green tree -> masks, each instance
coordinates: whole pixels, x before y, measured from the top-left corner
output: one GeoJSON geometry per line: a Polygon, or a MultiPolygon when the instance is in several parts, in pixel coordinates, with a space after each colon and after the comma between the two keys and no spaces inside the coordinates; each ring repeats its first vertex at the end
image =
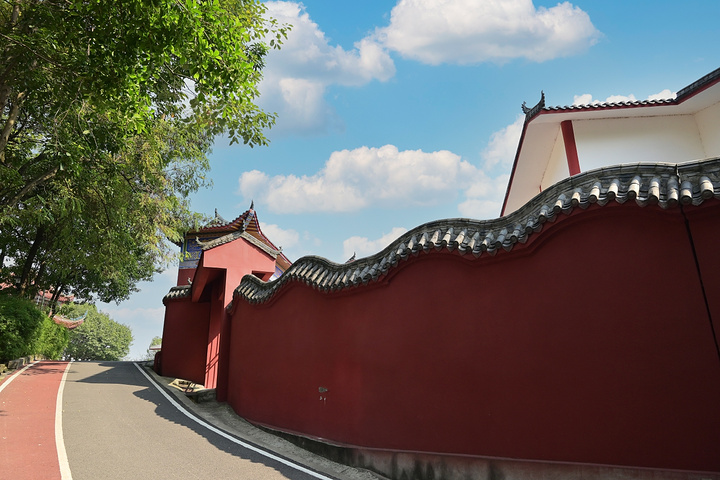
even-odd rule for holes
{"type": "Polygon", "coordinates": [[[96,163],[96,168],[83,170],[74,182],[54,186],[59,190],[36,206],[19,212],[18,221],[0,231],[0,243],[6,256],[15,261],[5,269],[4,277],[14,279],[23,293],[32,294],[33,290],[44,289],[73,294],[80,298],[90,300],[96,297],[105,302],[127,298],[137,281],[150,279],[160,263],[173,254],[165,248],[164,238],[176,239],[186,224],[193,221],[185,200],[175,193],[182,189],[193,190],[203,184],[201,171],[207,164],[203,152],[203,140],[182,126],[173,127],[160,120],[154,128],[155,134],[141,142],[137,139],[128,142],[124,149],[128,163],[143,163],[156,166],[151,174],[141,177],[133,173],[134,166],[123,170],[115,164],[108,173],[102,166],[102,157],[96,163]],[[166,158],[173,159],[171,168],[162,168],[170,163],[166,158]]]}
{"type": "Polygon", "coordinates": [[[100,360],[105,361],[118,361],[129,354],[129,347],[133,340],[131,329],[127,326],[114,321],[106,314],[98,311],[93,304],[72,304],[61,307],[60,312],[70,318],[74,318],[86,315],[84,322],[77,327],[70,331],[68,345],[64,354],[64,358],[80,361],[100,360]]]}
{"type": "Polygon", "coordinates": [[[61,358],[68,344],[69,338],[69,330],[64,326],[56,324],[50,317],[44,316],[35,344],[33,348],[33,353],[41,355],[48,359],[56,360],[61,358]]]}
{"type": "Polygon", "coordinates": [[[194,218],[187,205],[187,195],[205,184],[208,151],[215,135],[227,132],[233,143],[241,140],[250,146],[266,144],[265,130],[274,124],[274,116],[257,108],[256,101],[266,52],[279,46],[289,28],[264,17],[265,7],[256,0],[116,0],[9,0],[0,4],[0,262],[5,280],[11,279],[26,296],[43,285],[67,288],[86,297],[97,295],[104,300],[125,298],[139,280],[146,279],[169,258],[164,239],[177,239],[194,218]]]}
{"type": "Polygon", "coordinates": [[[155,357],[156,351],[150,349],[155,346],[160,346],[162,343],[162,338],[156,335],[151,341],[145,354],[141,360],[144,361],[152,361],[155,357]]]}
{"type": "Polygon", "coordinates": [[[0,294],[0,362],[4,363],[9,360],[37,353],[32,350],[41,332],[44,316],[30,300],[6,294],[0,294]]]}
{"type": "Polygon", "coordinates": [[[36,307],[31,300],[3,293],[0,296],[0,362],[4,363],[9,360],[29,355],[41,355],[51,359],[59,359],[66,347],[68,340],[68,330],[63,326],[58,325],[36,307]]]}

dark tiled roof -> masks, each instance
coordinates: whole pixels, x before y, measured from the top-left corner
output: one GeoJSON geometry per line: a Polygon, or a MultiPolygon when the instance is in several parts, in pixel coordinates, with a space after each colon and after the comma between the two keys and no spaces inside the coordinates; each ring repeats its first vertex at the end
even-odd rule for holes
{"type": "Polygon", "coordinates": [[[243,230],[255,215],[254,210],[250,209],[231,221],[227,221],[218,215],[217,210],[215,213],[215,217],[206,225],[195,231],[190,233],[198,233],[229,232],[243,230]]]}
{"type": "Polygon", "coordinates": [[[439,251],[456,252],[471,259],[494,254],[501,250],[511,251],[517,243],[525,243],[529,237],[543,228],[543,224],[578,208],[584,209],[593,204],[602,206],[612,203],[622,204],[657,205],[664,209],[675,208],[679,205],[698,205],[711,198],[720,199],[720,158],[677,165],[671,164],[631,164],[608,167],[586,172],[564,180],[545,190],[521,208],[507,216],[492,220],[450,219],[427,223],[406,233],[382,251],[372,256],[344,264],[337,264],[321,257],[303,257],[293,264],[279,279],[266,283],[252,276],[245,276],[234,293],[253,304],[267,301],[286,283],[294,281],[303,282],[322,292],[332,292],[377,281],[403,261],[422,252],[439,251]]]}
{"type": "Polygon", "coordinates": [[[720,68],[708,74],[680,90],[674,99],[641,100],[620,102],[609,102],[580,105],[562,106],[546,107],[544,94],[542,94],[540,102],[530,110],[523,103],[523,111],[526,115],[526,122],[540,113],[566,112],[573,111],[584,111],[622,109],[680,104],[688,98],[720,81],[720,68]]]}
{"type": "Polygon", "coordinates": [[[206,242],[198,241],[204,251],[224,244],[241,237],[270,254],[276,259],[278,265],[282,271],[286,270],[292,263],[261,231],[257,217],[252,204],[251,208],[232,221],[228,222],[218,215],[216,211],[214,220],[204,227],[196,231],[187,233],[188,237],[193,238],[193,234],[199,234],[220,233],[227,232],[227,234],[213,240],[206,242]]]}
{"type": "Polygon", "coordinates": [[[191,293],[191,285],[185,285],[179,286],[172,287],[168,293],[167,293],[163,299],[164,305],[169,300],[173,300],[190,297],[191,293]]]}
{"type": "Polygon", "coordinates": [[[542,109],[542,111],[549,112],[555,112],[581,110],[585,111],[590,110],[603,110],[639,107],[666,105],[677,103],[675,99],[658,99],[656,100],[642,100],[618,102],[606,102],[581,105],[559,106],[546,107],[542,109]]]}

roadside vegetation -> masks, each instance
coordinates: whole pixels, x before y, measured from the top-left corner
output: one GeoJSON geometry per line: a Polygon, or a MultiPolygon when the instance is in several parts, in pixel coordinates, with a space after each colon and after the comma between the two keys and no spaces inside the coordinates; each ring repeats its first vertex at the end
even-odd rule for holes
{"type": "MultiPolygon", "coordinates": [[[[62,306],[59,313],[69,319],[83,318],[83,323],[71,330],[56,323],[48,316],[48,312],[42,312],[31,300],[6,294],[0,294],[0,363],[6,364],[10,360],[32,355],[41,355],[48,359],[56,360],[60,359],[82,361],[113,361],[120,360],[127,356],[133,339],[130,327],[114,321],[106,314],[98,311],[93,304],[71,304],[62,306]]],[[[156,337],[151,345],[159,344],[161,337],[156,337]]],[[[148,360],[151,352],[148,348],[148,360]]]]}
{"type": "Polygon", "coordinates": [[[126,300],[140,281],[148,280],[177,258],[174,249],[167,246],[202,219],[188,207],[189,194],[207,185],[208,155],[215,137],[221,134],[251,147],[267,144],[266,132],[275,122],[275,115],[257,107],[258,89],[268,51],[280,47],[290,27],[265,16],[266,8],[259,0],[156,0],[9,0],[0,2],[0,291],[6,292],[0,303],[0,360],[38,352],[54,359],[63,353],[77,359],[118,359],[127,354],[132,332],[88,306],[71,306],[64,310],[70,317],[88,307],[86,323],[70,332],[61,330],[29,301],[39,290],[55,292],[50,305],[52,318],[60,294],[89,302],[126,300]]]}
{"type": "Polygon", "coordinates": [[[6,363],[10,360],[30,355],[41,355],[50,359],[59,359],[67,347],[69,339],[69,331],[65,327],[58,325],[42,312],[28,299],[0,293],[0,363],[6,363]]]}
{"type": "Polygon", "coordinates": [[[81,361],[99,360],[104,361],[117,361],[128,355],[130,346],[133,340],[131,329],[127,326],[114,321],[106,314],[98,311],[94,305],[88,304],[72,304],[61,307],[60,313],[71,319],[85,316],[83,323],[70,331],[68,343],[63,355],[63,359],[81,361]]]}
{"type": "Polygon", "coordinates": [[[256,0],[161,0],[150,2],[135,0],[11,0],[0,2],[0,283],[29,299],[41,289],[90,301],[121,301],[135,291],[137,282],[149,279],[177,256],[166,240],[176,241],[200,218],[188,208],[188,194],[209,184],[205,176],[209,168],[207,155],[217,134],[251,146],[268,144],[265,133],[275,122],[274,114],[262,111],[256,104],[266,53],[281,44],[289,28],[265,16],[266,7],[256,0]]]}

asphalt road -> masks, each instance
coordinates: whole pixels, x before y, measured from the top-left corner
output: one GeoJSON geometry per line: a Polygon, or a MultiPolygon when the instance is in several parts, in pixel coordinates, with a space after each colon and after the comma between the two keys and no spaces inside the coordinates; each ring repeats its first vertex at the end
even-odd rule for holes
{"type": "Polygon", "coordinates": [[[236,415],[227,405],[214,402],[198,405],[189,401],[182,392],[167,386],[170,381],[132,362],[38,362],[0,380],[0,480],[225,479],[259,479],[374,480],[380,478],[367,471],[355,469],[334,463],[305,451],[253,426],[236,415]]]}
{"type": "Polygon", "coordinates": [[[73,480],[122,479],[206,479],[210,478],[285,479],[305,479],[318,478],[243,447],[232,441],[200,425],[176,408],[133,363],[72,363],[65,384],[63,403],[63,434],[68,460],[73,480]]]}

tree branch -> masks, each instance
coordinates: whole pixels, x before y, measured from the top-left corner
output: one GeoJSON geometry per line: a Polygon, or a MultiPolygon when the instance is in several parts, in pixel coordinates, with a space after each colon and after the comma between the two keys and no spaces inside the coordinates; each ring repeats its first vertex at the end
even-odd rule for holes
{"type": "Polygon", "coordinates": [[[32,54],[36,57],[41,59],[48,63],[57,67],[64,67],[63,65],[57,62],[46,56],[39,53],[23,42],[22,42],[17,39],[4,34],[0,32],[0,36],[6,39],[11,42],[14,42],[21,46],[25,48],[32,54]]]}
{"type": "Polygon", "coordinates": [[[27,193],[39,185],[45,182],[56,175],[59,170],[59,165],[56,165],[44,173],[34,179],[27,184],[8,202],[5,204],[8,206],[17,205],[26,193],[27,193]]]}
{"type": "Polygon", "coordinates": [[[5,150],[7,146],[10,135],[17,120],[21,105],[25,95],[25,92],[18,92],[13,100],[11,108],[3,129],[0,135],[0,163],[5,163],[5,150]]]}

